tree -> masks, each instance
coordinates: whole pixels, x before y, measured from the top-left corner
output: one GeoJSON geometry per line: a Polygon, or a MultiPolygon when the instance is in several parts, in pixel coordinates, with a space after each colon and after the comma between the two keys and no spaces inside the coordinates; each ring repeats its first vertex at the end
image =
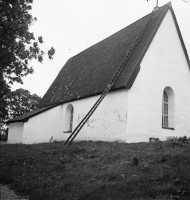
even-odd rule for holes
{"type": "Polygon", "coordinates": [[[0,76],[0,118],[5,118],[3,117],[7,115],[7,109],[6,111],[7,103],[5,100],[6,95],[10,93],[11,91],[9,87],[6,83],[4,79],[3,81],[2,74],[0,74],[1,78],[0,76]]]}
{"type": "MultiPolygon", "coordinates": [[[[6,121],[17,117],[21,115],[36,109],[41,99],[42,98],[35,94],[29,94],[31,93],[27,90],[21,89],[17,89],[17,90],[10,92],[6,96],[5,100],[6,104],[5,111],[6,109],[6,115],[4,115],[4,121],[6,121]]],[[[1,134],[5,134],[8,127],[5,125],[1,127],[1,134]]]]}
{"type": "Polygon", "coordinates": [[[21,115],[29,112],[37,108],[37,106],[42,98],[35,94],[30,94],[29,90],[21,89],[22,88],[18,89],[9,93],[6,97],[5,101],[7,102],[7,108],[6,106],[7,112],[7,116],[4,118],[7,120],[9,120],[17,117],[21,115]]]}
{"type": "MultiPolygon", "coordinates": [[[[33,3],[33,0],[1,0],[0,3],[0,81],[1,85],[0,90],[1,105],[0,109],[0,117],[3,117],[7,114],[5,110],[6,104],[5,97],[10,91],[10,85],[16,82],[23,83],[22,78],[27,75],[33,73],[33,68],[29,66],[29,60],[35,59],[40,62],[43,62],[44,51],[40,49],[39,44],[44,42],[42,36],[39,36],[37,40],[35,38],[33,33],[29,31],[29,27],[38,19],[34,17],[29,13],[32,8],[31,4],[33,3]]],[[[49,59],[52,59],[55,52],[54,48],[52,47],[47,53],[49,59]]]]}

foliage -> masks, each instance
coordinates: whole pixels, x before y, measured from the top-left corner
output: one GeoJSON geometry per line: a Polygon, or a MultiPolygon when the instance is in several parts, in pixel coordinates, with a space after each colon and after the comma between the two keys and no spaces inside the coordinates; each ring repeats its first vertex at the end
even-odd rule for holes
{"type": "Polygon", "coordinates": [[[176,136],[172,136],[167,138],[167,142],[171,147],[175,147],[187,145],[188,143],[188,141],[187,136],[182,136],[178,137],[176,136]]]}
{"type": "MultiPolygon", "coordinates": [[[[5,121],[9,120],[26,113],[31,111],[37,108],[37,106],[42,98],[35,94],[29,94],[31,93],[27,90],[22,89],[18,89],[14,91],[8,93],[4,98],[6,104],[5,111],[6,115],[4,115],[4,121],[5,121]]],[[[5,125],[1,127],[1,135],[7,135],[7,125],[5,125]]]]}
{"type": "Polygon", "coordinates": [[[8,144],[2,145],[1,172],[1,183],[6,184],[19,193],[26,195],[32,200],[43,199],[77,199],[81,200],[90,199],[107,199],[111,200],[120,199],[163,199],[177,199],[186,200],[190,199],[190,144],[176,148],[170,148],[166,142],[152,143],[146,143],[128,144],[112,142],[113,143],[103,142],[75,142],[70,146],[63,146],[63,142],[51,142],[53,143],[27,145],[17,144],[12,145],[8,144]],[[134,165],[134,158],[138,158],[138,165],[134,165]]]}
{"type": "Polygon", "coordinates": [[[8,104],[7,103],[5,100],[6,95],[10,93],[11,92],[10,87],[6,84],[5,79],[4,81],[1,73],[0,74],[0,87],[1,85],[0,94],[0,117],[6,116],[7,112],[6,108],[8,104]]]}
{"type": "Polygon", "coordinates": [[[27,90],[22,89],[18,89],[14,91],[13,91],[6,96],[7,107],[6,107],[8,115],[7,115],[5,119],[8,120],[8,119],[12,119],[16,117],[31,111],[37,108],[37,106],[39,103],[39,102],[41,99],[42,98],[35,94],[29,94],[31,93],[27,90]]]}
{"type": "MultiPolygon", "coordinates": [[[[37,19],[30,14],[32,7],[33,0],[2,0],[0,3],[0,80],[1,86],[0,90],[1,104],[0,117],[4,117],[5,113],[6,103],[3,99],[8,92],[10,92],[9,86],[15,82],[23,83],[22,78],[27,75],[33,73],[33,68],[29,66],[29,60],[35,59],[41,62],[43,61],[44,51],[40,49],[39,44],[43,44],[43,39],[40,35],[36,41],[33,33],[29,29],[37,19]]],[[[45,54],[48,54],[49,59],[52,59],[55,52],[54,48],[53,47],[45,54]]]]}

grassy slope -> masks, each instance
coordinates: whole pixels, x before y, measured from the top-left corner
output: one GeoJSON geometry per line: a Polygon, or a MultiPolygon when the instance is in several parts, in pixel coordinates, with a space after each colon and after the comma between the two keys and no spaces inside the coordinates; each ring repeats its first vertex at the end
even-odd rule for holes
{"type": "Polygon", "coordinates": [[[77,142],[70,146],[65,146],[60,142],[53,142],[55,143],[27,145],[13,145],[7,144],[1,146],[1,183],[8,185],[17,192],[29,196],[29,199],[72,199],[89,200],[106,199],[106,200],[127,199],[190,199],[190,144],[183,146],[175,146],[171,143],[146,143],[130,144],[98,142],[77,142]],[[134,157],[139,158],[139,165],[135,167],[132,163],[134,157]]]}

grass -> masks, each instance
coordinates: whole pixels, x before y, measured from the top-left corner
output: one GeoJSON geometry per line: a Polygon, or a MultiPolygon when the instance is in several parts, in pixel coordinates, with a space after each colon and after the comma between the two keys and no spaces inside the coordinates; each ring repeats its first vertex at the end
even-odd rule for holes
{"type": "Polygon", "coordinates": [[[70,146],[63,146],[63,142],[57,142],[42,144],[25,145],[19,144],[9,144],[1,145],[1,183],[7,185],[19,194],[28,196],[30,200],[45,199],[58,200],[62,199],[95,200],[99,200],[104,199],[108,200],[127,199],[155,199],[159,200],[172,199],[190,199],[190,143],[180,145],[173,142],[174,141],[150,143],[126,144],[115,142],[110,143],[106,142],[75,142],[70,146]],[[138,163],[134,161],[134,157],[138,158],[138,163]]]}

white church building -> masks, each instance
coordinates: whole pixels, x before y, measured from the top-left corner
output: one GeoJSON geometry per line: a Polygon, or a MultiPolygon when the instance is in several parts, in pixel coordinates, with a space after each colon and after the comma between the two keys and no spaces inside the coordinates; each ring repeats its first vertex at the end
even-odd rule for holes
{"type": "Polygon", "coordinates": [[[91,140],[133,142],[148,142],[150,138],[158,138],[163,141],[169,136],[185,136],[190,137],[190,62],[171,3],[169,3],[163,6],[155,8],[153,12],[107,38],[76,55],[68,60],[55,79],[42,99],[37,109],[24,115],[18,117],[9,121],[8,143],[23,143],[27,144],[34,143],[49,142],[51,138],[58,141],[66,140],[78,124],[88,112],[113,78],[119,67],[123,65],[123,69],[111,90],[104,99],[76,137],[75,140],[91,140]],[[124,61],[131,50],[132,52],[126,63],[124,61]],[[136,41],[140,33],[142,33],[137,43],[136,41]]]}

